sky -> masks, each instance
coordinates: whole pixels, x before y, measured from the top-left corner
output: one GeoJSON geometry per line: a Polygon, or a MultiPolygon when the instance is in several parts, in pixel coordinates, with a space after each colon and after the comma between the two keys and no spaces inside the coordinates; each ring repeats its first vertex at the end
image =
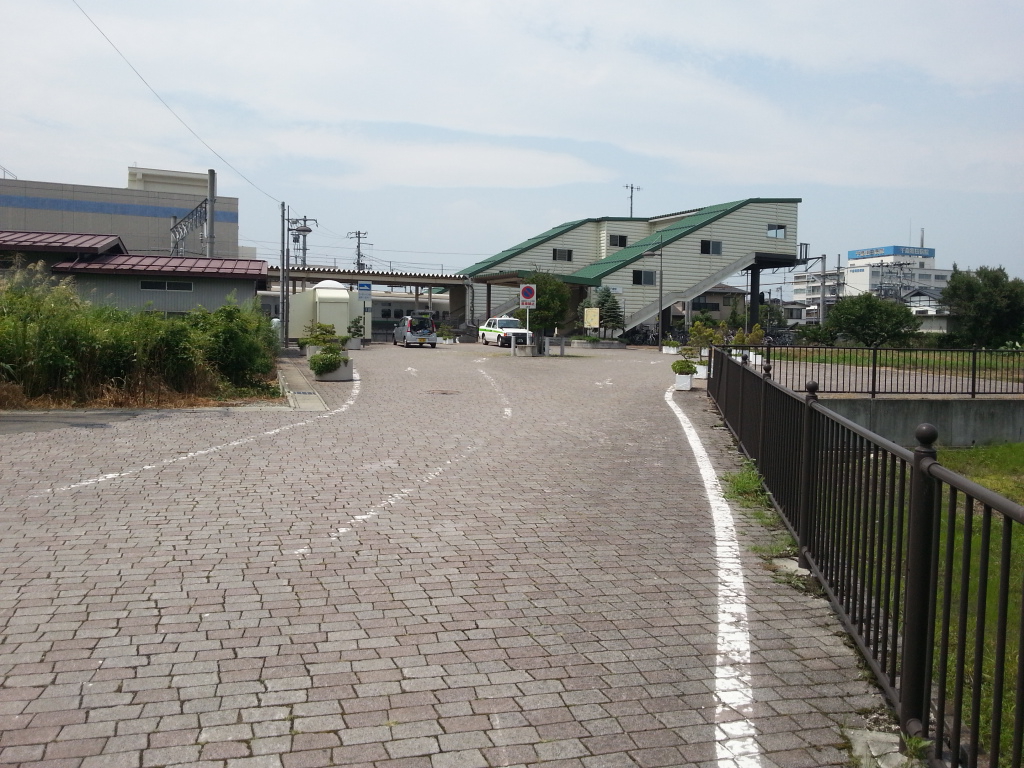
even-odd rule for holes
{"type": "Polygon", "coordinates": [[[450,273],[570,219],[630,215],[629,184],[635,185],[634,215],[649,216],[751,197],[801,197],[798,239],[832,266],[851,249],[920,243],[936,249],[939,268],[1004,265],[1013,276],[1024,271],[1024,2],[995,0],[862,0],[858,3],[655,0],[175,0],[0,0],[6,64],[0,82],[0,166],[26,180],[125,187],[128,166],[218,173],[218,192],[239,199],[240,241],[274,264],[279,258],[281,200],[293,214],[318,220],[308,240],[310,262],[352,266],[355,242],[346,233],[364,231],[371,266],[450,273]]]}

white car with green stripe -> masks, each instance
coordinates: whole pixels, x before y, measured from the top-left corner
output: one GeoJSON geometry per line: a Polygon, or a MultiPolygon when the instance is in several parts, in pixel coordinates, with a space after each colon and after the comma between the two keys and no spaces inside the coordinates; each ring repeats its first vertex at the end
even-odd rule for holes
{"type": "Polygon", "coordinates": [[[492,343],[502,346],[511,346],[514,336],[517,346],[532,344],[532,333],[523,327],[518,319],[506,316],[489,318],[484,325],[479,328],[480,340],[485,345],[492,343]]]}

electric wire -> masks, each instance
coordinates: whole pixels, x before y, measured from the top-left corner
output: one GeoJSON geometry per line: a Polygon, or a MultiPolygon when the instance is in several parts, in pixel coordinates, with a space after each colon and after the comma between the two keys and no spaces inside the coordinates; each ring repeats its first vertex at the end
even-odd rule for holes
{"type": "Polygon", "coordinates": [[[240,177],[255,189],[276,203],[281,203],[275,197],[264,190],[239,170],[200,136],[164,99],[148,82],[139,71],[81,6],[77,0],[71,0],[72,2],[122,59],[131,69],[147,88],[184,127],[205,147],[240,177]]]}

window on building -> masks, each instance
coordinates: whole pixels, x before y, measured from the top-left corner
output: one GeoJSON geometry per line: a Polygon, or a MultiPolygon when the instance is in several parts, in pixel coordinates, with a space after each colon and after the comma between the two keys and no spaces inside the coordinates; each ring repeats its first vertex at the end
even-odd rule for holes
{"type": "Polygon", "coordinates": [[[554,248],[552,251],[552,259],[556,261],[562,261],[571,262],[573,253],[572,249],[564,249],[554,248]]]}
{"type": "Polygon", "coordinates": [[[656,271],[650,270],[633,270],[633,285],[656,285],[657,283],[656,279],[657,275],[656,271]]]}
{"type": "Polygon", "coordinates": [[[932,279],[932,275],[927,273],[919,273],[918,278],[921,280],[930,280],[932,279]]]}
{"type": "Polygon", "coordinates": [[[946,281],[948,276],[940,274],[935,274],[933,279],[936,281],[946,281]]]}
{"type": "Polygon", "coordinates": [[[391,312],[392,312],[390,308],[382,308],[381,310],[380,317],[383,319],[391,319],[391,312]]]}
{"type": "Polygon", "coordinates": [[[612,247],[627,247],[627,235],[611,234],[610,233],[608,245],[612,247]]]}
{"type": "Polygon", "coordinates": [[[141,290],[170,291],[182,291],[191,292],[193,289],[193,283],[180,281],[162,281],[142,280],[140,286],[141,290]]]}
{"type": "Polygon", "coordinates": [[[722,252],[722,241],[710,240],[700,240],[700,253],[703,254],[720,255],[722,252]]]}
{"type": "Polygon", "coordinates": [[[786,235],[786,225],[782,224],[767,224],[767,237],[772,238],[785,239],[786,235]]]}

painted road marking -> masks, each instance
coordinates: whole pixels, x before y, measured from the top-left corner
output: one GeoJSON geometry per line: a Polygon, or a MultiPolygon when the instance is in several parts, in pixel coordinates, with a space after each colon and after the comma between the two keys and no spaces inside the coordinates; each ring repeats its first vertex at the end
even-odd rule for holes
{"type": "Polygon", "coordinates": [[[715,679],[716,723],[716,750],[718,765],[724,768],[758,768],[761,763],[754,724],[750,718],[754,702],[750,672],[750,645],[744,580],[732,512],[724,497],[712,464],[695,428],[673,399],[674,387],[669,387],[664,396],[666,402],[675,414],[687,438],[699,469],[713,517],[716,548],[718,621],[715,679]]]}

